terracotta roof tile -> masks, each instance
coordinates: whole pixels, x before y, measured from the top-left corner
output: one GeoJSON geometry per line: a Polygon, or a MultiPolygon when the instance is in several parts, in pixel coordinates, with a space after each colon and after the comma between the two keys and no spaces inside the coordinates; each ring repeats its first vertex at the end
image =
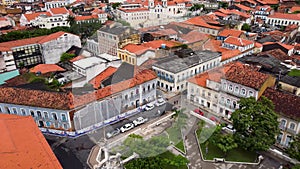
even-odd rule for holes
{"type": "Polygon", "coordinates": [[[244,34],[244,32],[240,30],[232,29],[226,29],[222,30],[219,34],[219,36],[228,37],[228,36],[239,37],[243,34],[244,34]]]}
{"type": "Polygon", "coordinates": [[[194,31],[190,31],[189,33],[182,35],[181,39],[185,40],[188,44],[191,43],[193,43],[201,41],[208,40],[209,36],[208,34],[202,33],[196,30],[192,30],[194,31]]]}
{"type": "Polygon", "coordinates": [[[56,15],[59,14],[69,14],[69,12],[65,7],[62,7],[58,8],[50,8],[50,12],[56,15]]]}
{"type": "Polygon", "coordinates": [[[279,4],[279,0],[255,0],[258,2],[265,5],[274,5],[279,4]]]}
{"type": "Polygon", "coordinates": [[[234,4],[235,6],[243,10],[248,11],[252,10],[252,8],[250,8],[244,5],[240,4],[234,4]]]}
{"type": "Polygon", "coordinates": [[[217,16],[224,17],[228,16],[229,15],[221,12],[216,11],[216,12],[213,13],[217,16]]]}
{"type": "Polygon", "coordinates": [[[15,168],[32,168],[55,169],[62,169],[62,167],[54,154],[51,149],[46,140],[38,128],[35,122],[31,116],[21,116],[4,114],[0,114],[0,128],[1,132],[0,135],[1,139],[0,146],[1,146],[0,153],[0,164],[1,168],[10,169],[15,168]]]}
{"type": "Polygon", "coordinates": [[[275,111],[282,115],[296,120],[300,120],[300,97],[296,96],[292,94],[286,93],[272,89],[273,88],[267,88],[263,94],[265,96],[272,101],[275,106],[275,111]]]}
{"type": "Polygon", "coordinates": [[[245,18],[250,18],[251,16],[252,15],[241,12],[237,10],[233,10],[235,9],[229,11],[231,12],[229,13],[233,14],[238,15],[245,18]]]}
{"type": "Polygon", "coordinates": [[[283,47],[288,50],[290,50],[294,48],[294,46],[293,45],[289,45],[278,42],[266,42],[262,44],[264,45],[262,46],[267,45],[277,44],[283,47]]]}
{"type": "Polygon", "coordinates": [[[155,50],[150,47],[147,47],[143,45],[131,44],[129,44],[125,46],[121,49],[126,50],[137,55],[141,55],[142,54],[148,50],[155,50]]]}
{"type": "Polygon", "coordinates": [[[290,10],[291,13],[298,11],[300,11],[300,6],[293,6],[290,10]]]}
{"type": "Polygon", "coordinates": [[[31,69],[30,68],[30,72],[36,73],[38,72],[42,72],[40,73],[44,74],[52,72],[62,72],[66,70],[64,69],[59,66],[55,64],[40,64],[38,65],[37,65],[31,69]]]}
{"type": "Polygon", "coordinates": [[[230,59],[239,55],[240,54],[242,53],[237,49],[233,49],[235,50],[230,50],[222,52],[221,62],[222,61],[224,61],[230,59]]]}
{"type": "Polygon", "coordinates": [[[238,38],[230,36],[231,37],[227,37],[224,41],[226,43],[232,44],[238,46],[245,46],[250,45],[254,43],[253,41],[247,40],[240,38],[238,38]]]}
{"type": "Polygon", "coordinates": [[[94,78],[89,81],[90,85],[91,83],[95,89],[97,89],[101,87],[100,84],[101,86],[102,81],[106,79],[114,73],[116,72],[117,68],[111,67],[111,66],[109,67],[103,71],[94,78]]]}
{"type": "Polygon", "coordinates": [[[134,8],[130,9],[126,8],[119,8],[117,9],[127,13],[134,12],[146,11],[150,11],[149,10],[148,8],[134,8]]]}
{"type": "Polygon", "coordinates": [[[90,15],[86,16],[75,16],[75,20],[78,21],[89,20],[94,19],[98,19],[98,15],[90,15]]]}
{"type": "Polygon", "coordinates": [[[268,78],[270,76],[259,72],[254,68],[248,65],[238,64],[236,64],[233,66],[228,70],[223,78],[227,80],[231,81],[235,83],[242,84],[242,85],[256,89],[260,89],[261,87],[268,78]]]}
{"type": "Polygon", "coordinates": [[[288,60],[290,60],[290,58],[286,53],[279,49],[271,49],[273,50],[265,51],[258,54],[261,55],[269,55],[283,62],[283,61],[288,60]]]}
{"type": "Polygon", "coordinates": [[[67,32],[63,32],[61,31],[48,35],[42,36],[31,38],[24,39],[12,41],[0,43],[0,47],[12,48],[15,47],[27,45],[34,44],[40,44],[51,41],[52,40],[56,39],[61,36],[65,34],[67,32]]]}
{"type": "Polygon", "coordinates": [[[296,20],[300,20],[300,14],[293,14],[279,13],[274,13],[273,15],[269,15],[268,18],[274,18],[285,19],[296,20]]]}
{"type": "Polygon", "coordinates": [[[238,62],[231,62],[227,64],[226,64],[221,67],[218,67],[208,71],[195,76],[187,80],[190,82],[198,85],[202,87],[206,87],[206,81],[209,80],[219,83],[221,82],[221,79],[230,68],[236,64],[241,64],[238,62]]]}
{"type": "Polygon", "coordinates": [[[50,16],[52,15],[48,12],[37,12],[35,13],[27,14],[23,14],[24,16],[27,20],[28,21],[34,20],[36,18],[41,15],[45,15],[50,16]]]}
{"type": "Polygon", "coordinates": [[[68,61],[72,63],[74,62],[85,58],[84,56],[80,55],[70,60],[68,61]]]}
{"type": "Polygon", "coordinates": [[[224,52],[230,50],[222,47],[222,42],[218,40],[212,39],[210,39],[204,43],[202,47],[203,47],[203,50],[210,50],[216,52],[224,52]]]}
{"type": "Polygon", "coordinates": [[[184,22],[184,23],[191,24],[197,26],[199,26],[209,28],[218,30],[222,28],[220,27],[214,26],[209,24],[208,22],[213,22],[212,21],[208,21],[207,18],[208,17],[198,16],[196,17],[194,17],[189,19],[185,21],[184,22]]]}
{"type": "Polygon", "coordinates": [[[136,74],[133,78],[99,89],[91,93],[86,94],[82,95],[75,95],[71,93],[61,92],[52,92],[36,90],[32,90],[20,88],[6,87],[0,87],[0,103],[7,103],[19,105],[24,105],[36,107],[41,107],[54,109],[65,110],[70,110],[83,105],[87,104],[96,100],[99,100],[114,94],[135,86],[157,78],[156,74],[151,70],[142,70],[136,74]]]}

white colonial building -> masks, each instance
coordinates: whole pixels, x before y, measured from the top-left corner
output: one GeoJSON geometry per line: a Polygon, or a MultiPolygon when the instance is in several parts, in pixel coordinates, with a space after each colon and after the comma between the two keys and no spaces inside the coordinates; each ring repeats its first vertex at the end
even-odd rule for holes
{"type": "Polygon", "coordinates": [[[183,50],[175,55],[163,58],[157,62],[152,66],[153,69],[156,73],[158,77],[158,81],[157,85],[163,90],[174,92],[179,92],[187,89],[187,79],[198,74],[218,66],[221,61],[221,56],[218,52],[204,51],[198,51],[192,52],[194,51],[188,50],[183,50]]]}
{"type": "Polygon", "coordinates": [[[272,15],[267,16],[266,21],[266,23],[270,24],[274,26],[286,26],[294,24],[299,25],[300,25],[300,14],[295,14],[279,13],[275,13],[272,15]]]}
{"type": "Polygon", "coordinates": [[[40,12],[32,13],[22,14],[20,20],[20,25],[23,26],[36,26],[40,28],[44,28],[49,29],[59,26],[65,26],[69,27],[70,26],[67,20],[71,12],[64,7],[60,7],[62,8],[51,8],[46,12],[40,12]]]}
{"type": "Polygon", "coordinates": [[[244,39],[231,36],[230,36],[226,38],[222,44],[222,47],[227,48],[232,50],[234,49],[238,49],[241,53],[242,51],[245,55],[249,54],[252,54],[254,49],[254,42],[249,40],[244,39]]]}

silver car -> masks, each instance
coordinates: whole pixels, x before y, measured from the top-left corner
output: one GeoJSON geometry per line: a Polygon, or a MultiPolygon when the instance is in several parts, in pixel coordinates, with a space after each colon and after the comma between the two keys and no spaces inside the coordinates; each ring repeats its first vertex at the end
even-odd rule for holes
{"type": "Polygon", "coordinates": [[[134,124],[132,123],[128,123],[126,124],[120,128],[120,130],[122,133],[132,129],[134,128],[134,124]]]}
{"type": "Polygon", "coordinates": [[[119,134],[120,133],[120,129],[117,128],[115,129],[114,130],[107,133],[106,136],[108,138],[114,137],[115,136],[119,134]]]}

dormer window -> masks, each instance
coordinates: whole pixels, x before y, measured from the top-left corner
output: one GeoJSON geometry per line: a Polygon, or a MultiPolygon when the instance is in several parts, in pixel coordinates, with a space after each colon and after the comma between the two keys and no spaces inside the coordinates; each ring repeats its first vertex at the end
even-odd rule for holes
{"type": "Polygon", "coordinates": [[[242,95],[245,95],[246,94],[246,90],[244,89],[242,89],[241,92],[242,95]]]}

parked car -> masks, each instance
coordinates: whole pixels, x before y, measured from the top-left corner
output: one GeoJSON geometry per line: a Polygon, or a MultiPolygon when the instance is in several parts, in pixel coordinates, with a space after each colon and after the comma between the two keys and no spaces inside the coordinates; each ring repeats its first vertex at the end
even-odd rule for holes
{"type": "Polygon", "coordinates": [[[148,103],[145,108],[146,112],[147,111],[154,109],[154,105],[152,103],[148,103]]]}
{"type": "Polygon", "coordinates": [[[107,133],[106,136],[108,138],[114,137],[115,136],[119,134],[120,133],[120,129],[117,128],[115,129],[114,130],[107,133]]]}
{"type": "Polygon", "coordinates": [[[147,118],[139,117],[137,119],[133,121],[133,123],[136,127],[137,126],[146,122],[147,121],[149,120],[147,118]]]}
{"type": "Polygon", "coordinates": [[[231,133],[235,133],[236,130],[235,130],[231,124],[229,124],[225,127],[222,127],[222,131],[223,130],[227,131],[231,133]]]}
{"type": "Polygon", "coordinates": [[[163,98],[159,98],[155,104],[156,106],[160,106],[166,103],[166,102],[163,98]]]}
{"type": "Polygon", "coordinates": [[[134,124],[132,123],[128,123],[126,124],[120,128],[120,131],[123,133],[134,128],[134,124]]]}
{"type": "Polygon", "coordinates": [[[202,116],[205,114],[199,109],[195,109],[194,112],[202,116]]]}

